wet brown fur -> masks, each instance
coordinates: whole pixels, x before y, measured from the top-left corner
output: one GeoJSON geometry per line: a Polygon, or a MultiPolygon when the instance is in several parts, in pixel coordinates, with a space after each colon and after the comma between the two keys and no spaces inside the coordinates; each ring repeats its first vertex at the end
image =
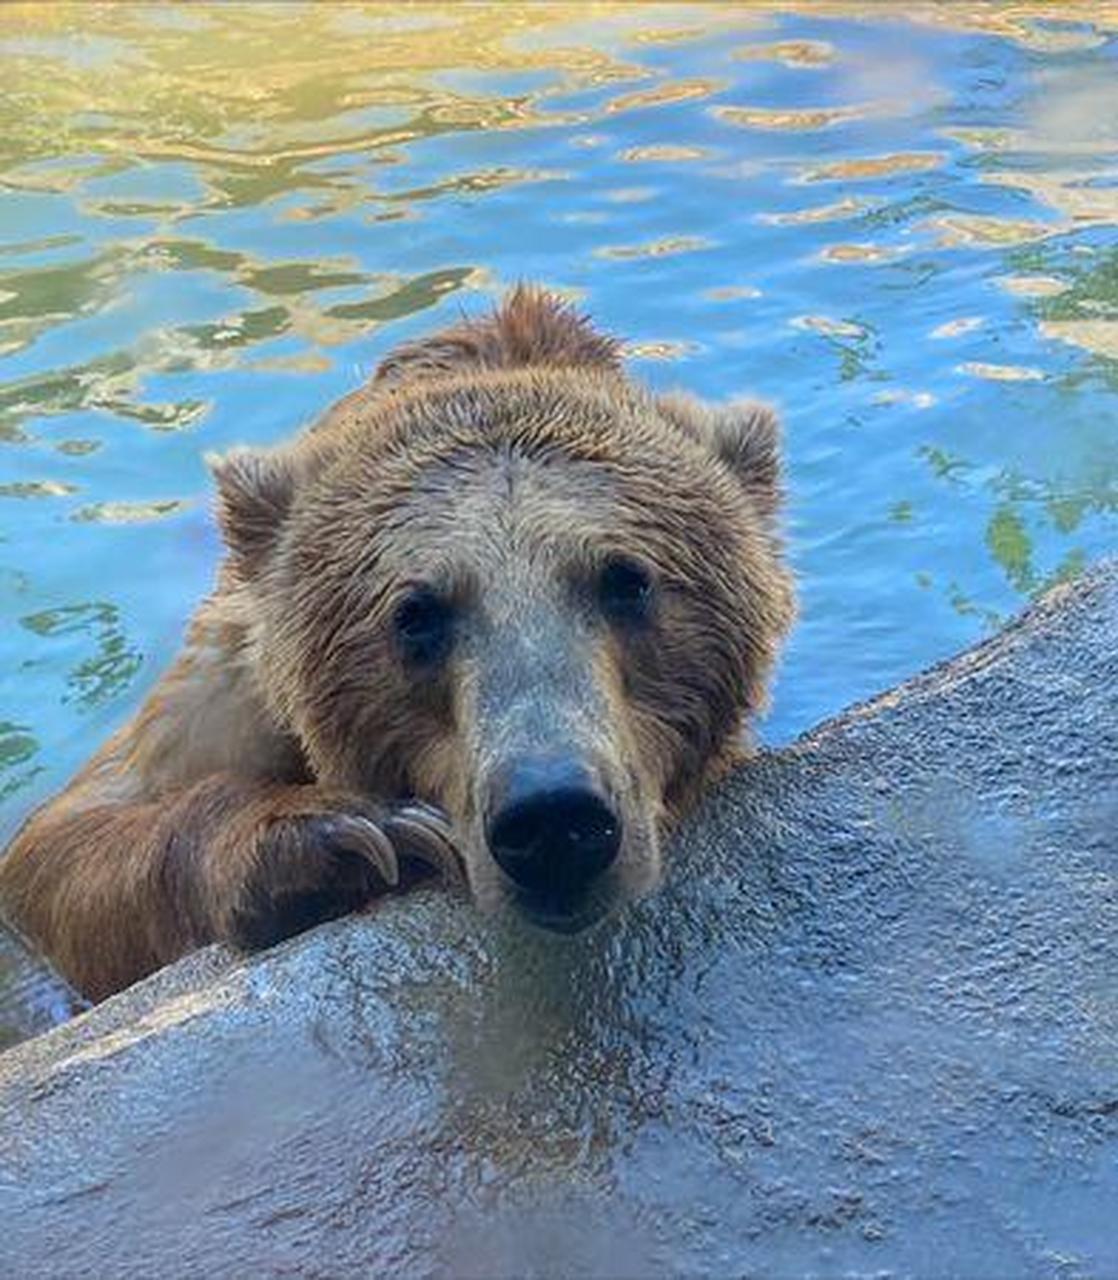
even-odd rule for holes
{"type": "MultiPolygon", "coordinates": [[[[376,833],[397,797],[417,796],[445,807],[470,850],[477,844],[478,779],[500,754],[504,712],[488,713],[478,664],[460,663],[419,682],[395,659],[389,620],[410,582],[431,578],[478,617],[474,648],[498,665],[536,630],[569,638],[538,677],[621,799],[637,833],[617,875],[637,889],[654,879],[656,833],[742,752],[744,719],[760,705],[778,646],[793,617],[792,590],[773,521],[780,499],[777,432],[771,411],[752,403],[711,408],[683,395],[654,397],[624,377],[618,345],[549,295],[521,287],[490,318],[466,322],[390,353],[370,383],[332,407],[313,429],[274,452],[240,451],[213,461],[227,555],[214,593],[199,607],[182,653],[137,715],[18,834],[0,868],[0,903],[7,917],[91,998],[99,999],[192,949],[217,939],[261,946],[307,920],[353,908],[386,887],[375,860],[376,833]],[[621,637],[597,625],[580,602],[595,567],[614,551],[641,558],[663,584],[653,628],[621,637]],[[570,690],[584,675],[592,692],[585,708],[572,703],[570,690]],[[339,840],[332,822],[338,814],[364,818],[339,840]]],[[[475,850],[467,860],[476,889],[494,877],[475,850]]],[[[519,697],[515,663],[503,677],[510,705],[519,697]]]]}

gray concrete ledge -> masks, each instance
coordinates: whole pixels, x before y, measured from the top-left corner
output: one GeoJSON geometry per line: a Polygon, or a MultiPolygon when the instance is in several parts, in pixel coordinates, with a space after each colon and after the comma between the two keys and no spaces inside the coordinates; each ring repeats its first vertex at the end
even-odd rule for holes
{"type": "Polygon", "coordinates": [[[728,1275],[1118,1276],[1118,561],[1054,592],[998,637],[739,771],[681,833],[671,879],[659,894],[593,934],[570,941],[496,929],[464,903],[433,893],[318,930],[249,963],[207,951],[0,1058],[0,1274],[35,1276],[728,1275]]]}

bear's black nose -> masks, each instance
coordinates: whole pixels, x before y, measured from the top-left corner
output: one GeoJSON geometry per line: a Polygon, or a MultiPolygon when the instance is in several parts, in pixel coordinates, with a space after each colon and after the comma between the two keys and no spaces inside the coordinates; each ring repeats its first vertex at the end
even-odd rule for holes
{"type": "Polygon", "coordinates": [[[519,759],[504,775],[496,788],[487,839],[493,856],[504,871],[517,884],[530,892],[561,899],[575,894],[613,863],[621,846],[622,822],[578,760],[549,757],[519,759]]]}

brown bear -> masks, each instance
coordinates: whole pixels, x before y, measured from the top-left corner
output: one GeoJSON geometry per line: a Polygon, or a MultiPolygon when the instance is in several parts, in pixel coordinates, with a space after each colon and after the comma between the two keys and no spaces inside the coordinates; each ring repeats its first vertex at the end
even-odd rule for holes
{"type": "Polygon", "coordinates": [[[743,749],[745,720],[758,706],[795,604],[776,524],[779,495],[778,425],[770,409],[747,401],[714,408],[682,395],[655,396],[625,376],[618,345],[553,296],[521,286],[495,312],[391,351],[369,384],[346,397],[297,440],[270,451],[242,450],[212,460],[226,554],[214,593],[198,608],[183,651],[133,720],[21,829],[0,868],[0,907],[90,999],[100,999],[192,949],[219,939],[253,949],[360,907],[429,864],[457,873],[483,907],[515,910],[547,927],[576,930],[657,881],[661,833],[743,749]]]}

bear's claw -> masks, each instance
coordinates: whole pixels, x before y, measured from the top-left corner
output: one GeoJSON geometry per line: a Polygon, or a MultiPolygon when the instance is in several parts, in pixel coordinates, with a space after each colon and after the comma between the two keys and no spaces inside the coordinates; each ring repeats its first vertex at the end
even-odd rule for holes
{"type": "Polygon", "coordinates": [[[417,858],[439,872],[447,883],[460,887],[466,883],[461,856],[450,837],[450,830],[445,815],[435,808],[422,802],[410,802],[391,813],[384,824],[384,830],[400,852],[417,858]]]}
{"type": "Polygon", "coordinates": [[[317,819],[323,835],[334,847],[366,857],[389,887],[396,887],[400,878],[397,852],[391,840],[380,825],[368,818],[358,815],[337,814],[317,819]]]}

